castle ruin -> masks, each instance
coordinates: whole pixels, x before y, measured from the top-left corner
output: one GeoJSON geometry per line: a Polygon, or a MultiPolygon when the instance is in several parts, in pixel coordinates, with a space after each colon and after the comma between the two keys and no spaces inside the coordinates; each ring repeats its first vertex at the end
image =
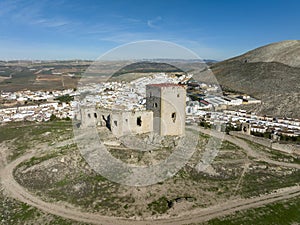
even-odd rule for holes
{"type": "Polygon", "coordinates": [[[159,84],[151,84],[146,86],[146,110],[142,111],[110,111],[105,109],[101,109],[84,107],[80,108],[80,112],[78,120],[80,120],[80,126],[86,127],[95,126],[106,126],[115,136],[119,137],[130,134],[140,134],[154,132],[161,136],[183,136],[185,132],[185,118],[186,96],[186,90],[184,86],[170,83],[163,83],[159,84]]]}

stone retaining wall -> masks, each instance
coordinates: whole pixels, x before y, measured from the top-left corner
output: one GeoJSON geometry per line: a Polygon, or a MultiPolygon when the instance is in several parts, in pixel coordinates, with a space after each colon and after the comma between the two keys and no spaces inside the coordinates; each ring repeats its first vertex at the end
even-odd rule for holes
{"type": "Polygon", "coordinates": [[[273,142],[269,139],[258,137],[251,135],[244,134],[240,132],[230,132],[231,135],[242,138],[246,139],[253,142],[264,146],[267,147],[287,153],[291,153],[300,154],[300,146],[289,144],[271,143],[273,142]]]}

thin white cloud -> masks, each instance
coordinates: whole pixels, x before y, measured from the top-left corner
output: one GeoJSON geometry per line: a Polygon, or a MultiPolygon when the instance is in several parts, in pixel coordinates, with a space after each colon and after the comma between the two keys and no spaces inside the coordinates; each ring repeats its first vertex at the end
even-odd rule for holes
{"type": "Polygon", "coordinates": [[[120,22],[127,22],[133,24],[137,24],[142,23],[142,20],[136,18],[130,17],[125,16],[116,14],[113,14],[109,15],[113,18],[117,18],[119,21],[120,22]]]}
{"type": "Polygon", "coordinates": [[[148,27],[153,28],[158,28],[159,27],[158,24],[162,19],[162,17],[161,16],[157,16],[156,18],[149,20],[147,22],[148,27]]]}
{"type": "MultiPolygon", "coordinates": [[[[179,44],[186,45],[197,52],[202,56],[213,58],[213,56],[219,54],[213,49],[205,48],[205,45],[197,45],[198,40],[194,43],[188,40],[184,40],[185,34],[191,32],[183,32],[179,33],[168,29],[163,32],[157,32],[162,25],[162,22],[165,22],[161,16],[154,17],[148,20],[134,18],[130,16],[116,15],[103,15],[95,16],[95,21],[89,20],[80,20],[67,15],[58,14],[50,15],[46,13],[47,9],[47,4],[60,4],[64,4],[55,2],[38,1],[0,0],[0,20],[14,23],[38,28],[44,28],[64,38],[70,36],[74,37],[77,42],[82,41],[88,44],[97,44],[99,41],[99,46],[104,42],[110,42],[109,45],[116,45],[143,40],[161,40],[172,41],[179,44]]],[[[19,41],[2,35],[0,41],[0,46],[6,46],[1,40],[1,39],[13,41],[10,45],[11,49],[19,41]]],[[[27,50],[35,55],[34,50],[25,49],[19,53],[25,55],[27,50]]],[[[41,46],[47,53],[53,48],[46,46],[41,46]]],[[[54,45],[60,46],[59,38],[53,41],[54,45]]],[[[187,26],[181,25],[184,30],[190,29],[187,26]]],[[[6,54],[11,55],[8,47],[6,54]]],[[[21,37],[20,46],[23,44],[21,37]]],[[[69,54],[73,53],[68,48],[69,54]]],[[[19,54],[16,49],[15,55],[19,54]]],[[[35,57],[42,53],[38,52],[35,57]]],[[[195,27],[192,31],[195,32],[195,27]]],[[[5,53],[1,52],[2,56],[5,53]]],[[[79,50],[81,48],[77,46],[79,50]]]]}
{"type": "Polygon", "coordinates": [[[8,0],[4,0],[0,2],[0,16],[8,15],[8,14],[12,12],[18,8],[18,1],[8,0]]]}
{"type": "Polygon", "coordinates": [[[5,18],[5,20],[10,20],[15,23],[18,23],[30,25],[37,25],[43,27],[50,27],[55,28],[65,26],[71,22],[63,18],[52,17],[50,18],[43,16],[43,10],[45,10],[45,2],[37,1],[11,1],[5,0],[2,2],[0,2],[0,18],[5,18]]]}
{"type": "Polygon", "coordinates": [[[35,24],[46,27],[60,27],[70,24],[70,22],[66,20],[62,19],[55,19],[39,18],[41,19],[33,20],[29,23],[34,24],[35,24]]]}

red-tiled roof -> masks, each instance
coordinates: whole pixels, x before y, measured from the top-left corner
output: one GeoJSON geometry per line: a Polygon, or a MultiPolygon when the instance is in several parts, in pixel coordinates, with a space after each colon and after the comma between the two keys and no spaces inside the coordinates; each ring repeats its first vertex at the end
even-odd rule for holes
{"type": "Polygon", "coordinates": [[[200,103],[202,103],[206,105],[209,105],[210,103],[204,100],[200,100],[200,103]]]}

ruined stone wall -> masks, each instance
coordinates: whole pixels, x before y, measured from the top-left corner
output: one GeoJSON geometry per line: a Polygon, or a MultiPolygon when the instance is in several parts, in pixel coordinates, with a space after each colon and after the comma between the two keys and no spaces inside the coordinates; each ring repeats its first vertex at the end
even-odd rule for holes
{"type": "Polygon", "coordinates": [[[271,140],[265,138],[244,134],[240,132],[230,132],[230,134],[238,137],[246,139],[250,141],[264,146],[272,149],[281,151],[287,153],[293,153],[300,154],[300,147],[295,145],[290,144],[272,143],[271,140]]]}
{"type": "Polygon", "coordinates": [[[123,132],[123,119],[122,112],[116,112],[112,114],[111,115],[111,121],[110,119],[111,126],[111,130],[114,135],[118,137],[121,136],[122,136],[123,132]]]}
{"type": "Polygon", "coordinates": [[[111,115],[111,129],[113,134],[119,137],[124,135],[133,134],[139,134],[151,132],[153,131],[153,112],[151,111],[131,111],[133,112],[127,111],[129,112],[113,112],[111,115]]]}
{"type": "Polygon", "coordinates": [[[241,129],[243,134],[245,134],[250,135],[251,133],[251,127],[249,123],[243,123],[241,129]]]}
{"type": "Polygon", "coordinates": [[[81,121],[81,125],[85,127],[88,127],[97,125],[100,121],[99,122],[99,117],[98,113],[96,109],[88,108],[81,108],[80,113],[80,118],[77,118],[81,121]]]}

